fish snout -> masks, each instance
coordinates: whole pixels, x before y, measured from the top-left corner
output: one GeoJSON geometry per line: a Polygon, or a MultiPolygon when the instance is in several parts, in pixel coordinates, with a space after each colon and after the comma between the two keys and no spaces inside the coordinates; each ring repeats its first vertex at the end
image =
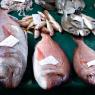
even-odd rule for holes
{"type": "Polygon", "coordinates": [[[60,85],[61,83],[65,81],[66,77],[65,75],[61,75],[53,74],[47,74],[47,75],[40,77],[38,83],[40,86],[42,88],[46,90],[48,90],[60,85]]]}
{"type": "Polygon", "coordinates": [[[60,85],[65,81],[66,77],[65,75],[55,74],[52,75],[51,73],[47,78],[47,82],[48,86],[47,85],[48,89],[50,89],[60,85]]]}
{"type": "Polygon", "coordinates": [[[0,61],[0,87],[3,86],[1,84],[3,84],[4,87],[9,88],[13,88],[17,87],[17,86],[19,83],[21,79],[23,73],[22,72],[22,68],[24,67],[21,62],[22,61],[20,61],[13,57],[12,57],[5,59],[6,58],[2,58],[0,61]]]}
{"type": "Polygon", "coordinates": [[[10,73],[9,67],[4,64],[0,64],[0,87],[11,87],[11,82],[9,77],[10,73]]]}
{"type": "Polygon", "coordinates": [[[5,79],[6,79],[6,78],[8,75],[9,70],[8,66],[2,64],[2,66],[0,63],[0,80],[5,79]]]}
{"type": "Polygon", "coordinates": [[[95,74],[89,74],[88,76],[87,74],[87,79],[90,84],[95,85],[95,74]]]}

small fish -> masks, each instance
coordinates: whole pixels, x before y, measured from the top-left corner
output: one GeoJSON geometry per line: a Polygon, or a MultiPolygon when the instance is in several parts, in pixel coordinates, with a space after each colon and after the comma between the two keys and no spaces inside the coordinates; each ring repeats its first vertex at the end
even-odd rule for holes
{"type": "Polygon", "coordinates": [[[48,10],[54,10],[55,8],[55,0],[35,0],[35,3],[39,5],[48,10]]]}
{"type": "Polygon", "coordinates": [[[56,0],[56,5],[58,12],[58,13],[63,14],[66,2],[66,0],[56,0]]]}
{"type": "Polygon", "coordinates": [[[25,16],[25,11],[31,10],[32,4],[33,3],[32,0],[1,0],[1,8],[8,10],[8,12],[15,11],[19,12],[18,15],[20,16],[24,15],[22,16],[25,16]]]}
{"type": "Polygon", "coordinates": [[[40,35],[40,31],[37,29],[35,29],[34,32],[34,37],[35,39],[39,37],[40,35]]]}
{"type": "Polygon", "coordinates": [[[32,29],[34,25],[33,20],[32,22],[30,21],[27,26],[27,28],[26,26],[27,30],[32,29]]]}
{"type": "Polygon", "coordinates": [[[52,26],[51,23],[47,20],[46,19],[47,28],[50,34],[50,36],[53,36],[54,35],[54,31],[52,26]]]}
{"type": "Polygon", "coordinates": [[[35,48],[33,59],[33,69],[35,78],[40,87],[46,90],[48,89],[52,89],[52,88],[61,84],[61,83],[66,81],[69,77],[69,72],[70,70],[69,63],[66,56],[63,51],[56,42],[52,40],[50,36],[47,34],[42,33],[41,36],[42,36],[42,40],[38,42],[35,48]]]}
{"type": "Polygon", "coordinates": [[[39,29],[45,26],[46,24],[46,22],[45,21],[41,21],[40,23],[35,26],[35,29],[39,29]]]}
{"type": "Polygon", "coordinates": [[[23,20],[28,20],[33,19],[32,16],[26,16],[21,19],[23,20]]]}
{"type": "Polygon", "coordinates": [[[94,19],[90,17],[83,14],[78,15],[74,14],[69,15],[69,16],[65,14],[62,18],[61,21],[62,28],[66,31],[74,35],[79,36],[86,36],[90,34],[91,32],[94,33],[92,32],[95,28],[95,24],[94,19]]]}
{"type": "Polygon", "coordinates": [[[62,29],[58,22],[55,20],[47,10],[45,10],[44,13],[47,18],[52,25],[52,27],[56,30],[60,32],[62,32],[62,29]]]}
{"type": "Polygon", "coordinates": [[[64,10],[67,11],[67,14],[78,13],[79,11],[79,13],[85,8],[85,4],[83,0],[67,0],[65,5],[64,8],[65,6],[64,10]]]}
{"type": "Polygon", "coordinates": [[[85,5],[84,1],[82,0],[56,0],[56,7],[58,11],[58,13],[63,14],[65,10],[67,13],[68,14],[77,13],[82,11],[84,9],[85,5]]]}
{"type": "Polygon", "coordinates": [[[91,17],[87,16],[83,14],[82,15],[82,19],[83,19],[86,26],[91,30],[95,29],[95,19],[91,17]]]}
{"type": "Polygon", "coordinates": [[[26,20],[18,20],[18,22],[20,25],[21,26],[25,28],[29,27],[30,28],[32,20],[30,19],[26,20]]]}
{"type": "Polygon", "coordinates": [[[59,24],[58,22],[54,21],[50,21],[52,25],[52,26],[56,31],[61,32],[62,32],[62,28],[59,24]]]}
{"type": "MultiPolygon", "coordinates": [[[[24,27],[25,32],[29,31],[28,32],[28,34],[30,30],[31,32],[29,33],[32,33],[33,32],[35,36],[35,30],[36,32],[40,30],[41,32],[39,33],[43,32],[41,33],[46,33],[47,35],[47,33],[51,35],[52,37],[54,34],[54,30],[60,32],[62,32],[62,27],[60,25],[52,16],[46,9],[44,12],[42,12],[38,11],[38,14],[32,14],[32,16],[26,16],[21,19],[23,20],[18,20],[18,22],[23,29],[24,27]]],[[[37,37],[39,37],[38,35],[37,37]]]]}
{"type": "Polygon", "coordinates": [[[45,14],[39,11],[38,12],[38,13],[41,17],[42,20],[46,20],[46,16],[44,15],[45,14]]]}
{"type": "Polygon", "coordinates": [[[49,21],[55,21],[55,20],[47,10],[45,10],[44,13],[46,17],[49,21]]]}

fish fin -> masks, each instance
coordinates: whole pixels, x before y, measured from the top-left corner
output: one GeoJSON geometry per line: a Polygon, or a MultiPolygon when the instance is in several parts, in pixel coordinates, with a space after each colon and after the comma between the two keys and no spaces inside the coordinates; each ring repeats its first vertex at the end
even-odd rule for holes
{"type": "Polygon", "coordinates": [[[4,25],[2,26],[3,32],[4,32],[6,36],[8,36],[12,35],[11,31],[4,25]]]}
{"type": "Polygon", "coordinates": [[[10,18],[17,22],[18,20],[19,19],[11,15],[9,15],[10,18]]]}
{"type": "Polygon", "coordinates": [[[50,10],[54,10],[55,8],[56,7],[52,4],[44,2],[41,2],[40,6],[41,5],[46,9],[50,10]]]}
{"type": "Polygon", "coordinates": [[[83,43],[83,37],[79,37],[73,36],[74,41],[79,44],[79,43],[83,43]]]}
{"type": "Polygon", "coordinates": [[[80,62],[80,64],[86,64],[87,62],[85,60],[81,59],[80,62]]]}
{"type": "Polygon", "coordinates": [[[51,38],[49,34],[43,33],[41,33],[41,37],[46,39],[47,38],[51,38]]]}
{"type": "Polygon", "coordinates": [[[41,48],[37,48],[37,57],[38,61],[40,61],[44,58],[44,54],[43,53],[40,49],[41,48]]]}

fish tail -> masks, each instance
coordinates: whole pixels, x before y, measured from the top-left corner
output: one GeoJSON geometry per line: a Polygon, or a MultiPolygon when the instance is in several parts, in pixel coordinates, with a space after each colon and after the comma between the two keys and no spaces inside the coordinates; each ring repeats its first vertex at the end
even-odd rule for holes
{"type": "Polygon", "coordinates": [[[83,43],[83,37],[79,37],[73,36],[74,41],[78,44],[83,43]]]}
{"type": "Polygon", "coordinates": [[[51,38],[49,34],[43,33],[41,33],[42,38],[46,38],[50,37],[51,38]]]}

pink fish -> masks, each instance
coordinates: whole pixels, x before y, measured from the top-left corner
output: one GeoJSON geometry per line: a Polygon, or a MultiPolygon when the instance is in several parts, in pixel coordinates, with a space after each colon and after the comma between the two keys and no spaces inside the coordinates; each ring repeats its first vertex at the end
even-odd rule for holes
{"type": "Polygon", "coordinates": [[[11,18],[9,16],[7,13],[9,11],[1,9],[0,10],[0,81],[5,87],[12,88],[17,87],[21,80],[25,71],[27,64],[27,55],[28,51],[27,44],[27,38],[23,31],[18,24],[18,23],[11,18]]]}
{"type": "Polygon", "coordinates": [[[91,84],[95,85],[95,51],[90,48],[83,42],[82,38],[75,38],[75,40],[78,46],[75,52],[74,57],[74,68],[78,76],[86,82],[90,84],[91,84]]]}
{"type": "Polygon", "coordinates": [[[33,65],[34,75],[36,80],[40,87],[46,90],[46,89],[50,89],[61,84],[61,83],[66,81],[68,79],[69,75],[70,67],[69,68],[69,63],[66,56],[63,51],[56,42],[52,40],[50,36],[47,34],[41,34],[42,36],[42,40],[38,42],[37,46],[36,44],[33,60],[33,65]]]}

